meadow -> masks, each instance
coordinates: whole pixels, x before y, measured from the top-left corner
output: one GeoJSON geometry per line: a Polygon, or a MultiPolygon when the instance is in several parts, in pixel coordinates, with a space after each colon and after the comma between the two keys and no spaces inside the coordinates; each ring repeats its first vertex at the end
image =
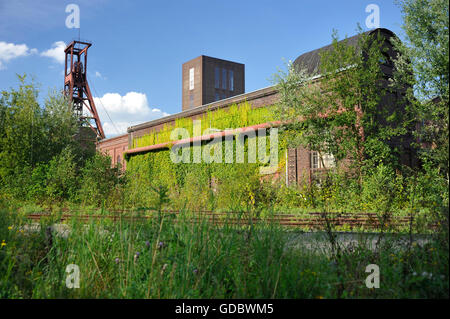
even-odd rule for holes
{"type": "Polygon", "coordinates": [[[393,234],[373,245],[363,236],[348,246],[336,239],[336,233],[330,228],[320,232],[325,240],[297,240],[302,231],[285,228],[275,223],[236,224],[225,220],[219,224],[214,224],[205,219],[199,219],[195,222],[188,218],[188,212],[179,215],[157,214],[147,219],[91,220],[87,222],[75,217],[57,225],[57,213],[33,223],[23,214],[2,209],[0,216],[0,298],[320,298],[448,298],[448,240],[444,232],[437,230],[424,241],[407,234],[393,234]],[[366,266],[376,263],[380,272],[379,288],[368,288],[366,266]],[[67,283],[72,272],[66,267],[74,263],[79,269],[79,288],[68,288],[67,283]]]}

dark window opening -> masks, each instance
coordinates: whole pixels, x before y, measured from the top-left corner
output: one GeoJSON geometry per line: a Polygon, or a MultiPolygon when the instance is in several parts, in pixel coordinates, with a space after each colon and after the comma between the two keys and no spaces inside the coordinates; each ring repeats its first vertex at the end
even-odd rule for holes
{"type": "Polygon", "coordinates": [[[220,88],[220,69],[219,67],[215,67],[215,87],[216,89],[220,88]]]}
{"type": "Polygon", "coordinates": [[[227,89],[227,71],[226,69],[222,69],[222,89],[227,89]]]}
{"type": "Polygon", "coordinates": [[[234,90],[234,74],[233,70],[229,70],[229,90],[232,91],[234,90]]]}

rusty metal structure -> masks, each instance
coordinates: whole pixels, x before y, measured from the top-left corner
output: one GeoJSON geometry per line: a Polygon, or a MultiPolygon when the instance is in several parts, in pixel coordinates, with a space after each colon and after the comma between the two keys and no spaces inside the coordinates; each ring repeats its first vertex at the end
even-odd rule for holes
{"type": "Polygon", "coordinates": [[[98,139],[104,139],[105,136],[96,107],[89,86],[87,79],[87,53],[88,49],[92,44],[87,42],[77,41],[72,41],[65,49],[65,60],[64,83],[64,93],[73,103],[73,110],[77,117],[78,118],[80,127],[90,127],[95,133],[98,139]],[[83,112],[84,108],[88,111],[87,115],[83,112]]]}

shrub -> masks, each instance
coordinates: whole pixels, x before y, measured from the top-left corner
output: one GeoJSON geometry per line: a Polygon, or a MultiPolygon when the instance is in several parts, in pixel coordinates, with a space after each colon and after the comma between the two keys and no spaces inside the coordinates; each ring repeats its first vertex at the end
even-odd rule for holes
{"type": "Polygon", "coordinates": [[[111,158],[98,153],[94,155],[94,156],[87,160],[85,165],[81,170],[80,188],[78,193],[78,197],[83,204],[89,204],[98,206],[102,204],[113,196],[114,192],[119,185],[119,179],[120,167],[111,167],[111,158]]]}
{"type": "Polygon", "coordinates": [[[61,202],[65,200],[74,198],[77,187],[77,168],[74,159],[74,155],[70,149],[66,148],[58,155],[52,158],[52,159],[49,163],[46,178],[47,185],[46,188],[46,194],[49,200],[61,202]]]}

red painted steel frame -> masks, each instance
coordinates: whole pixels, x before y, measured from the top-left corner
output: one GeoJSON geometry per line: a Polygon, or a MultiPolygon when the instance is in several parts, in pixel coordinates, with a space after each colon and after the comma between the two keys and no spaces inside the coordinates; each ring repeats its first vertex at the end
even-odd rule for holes
{"type": "Polygon", "coordinates": [[[105,136],[95,104],[86,78],[87,64],[87,50],[93,44],[79,41],[73,41],[65,48],[65,60],[64,83],[64,93],[73,103],[73,109],[80,121],[81,125],[86,124],[96,133],[97,137],[103,139],[105,136]],[[85,108],[90,112],[90,116],[83,116],[83,110],[85,108]],[[94,123],[90,122],[94,119],[94,123]]]}

